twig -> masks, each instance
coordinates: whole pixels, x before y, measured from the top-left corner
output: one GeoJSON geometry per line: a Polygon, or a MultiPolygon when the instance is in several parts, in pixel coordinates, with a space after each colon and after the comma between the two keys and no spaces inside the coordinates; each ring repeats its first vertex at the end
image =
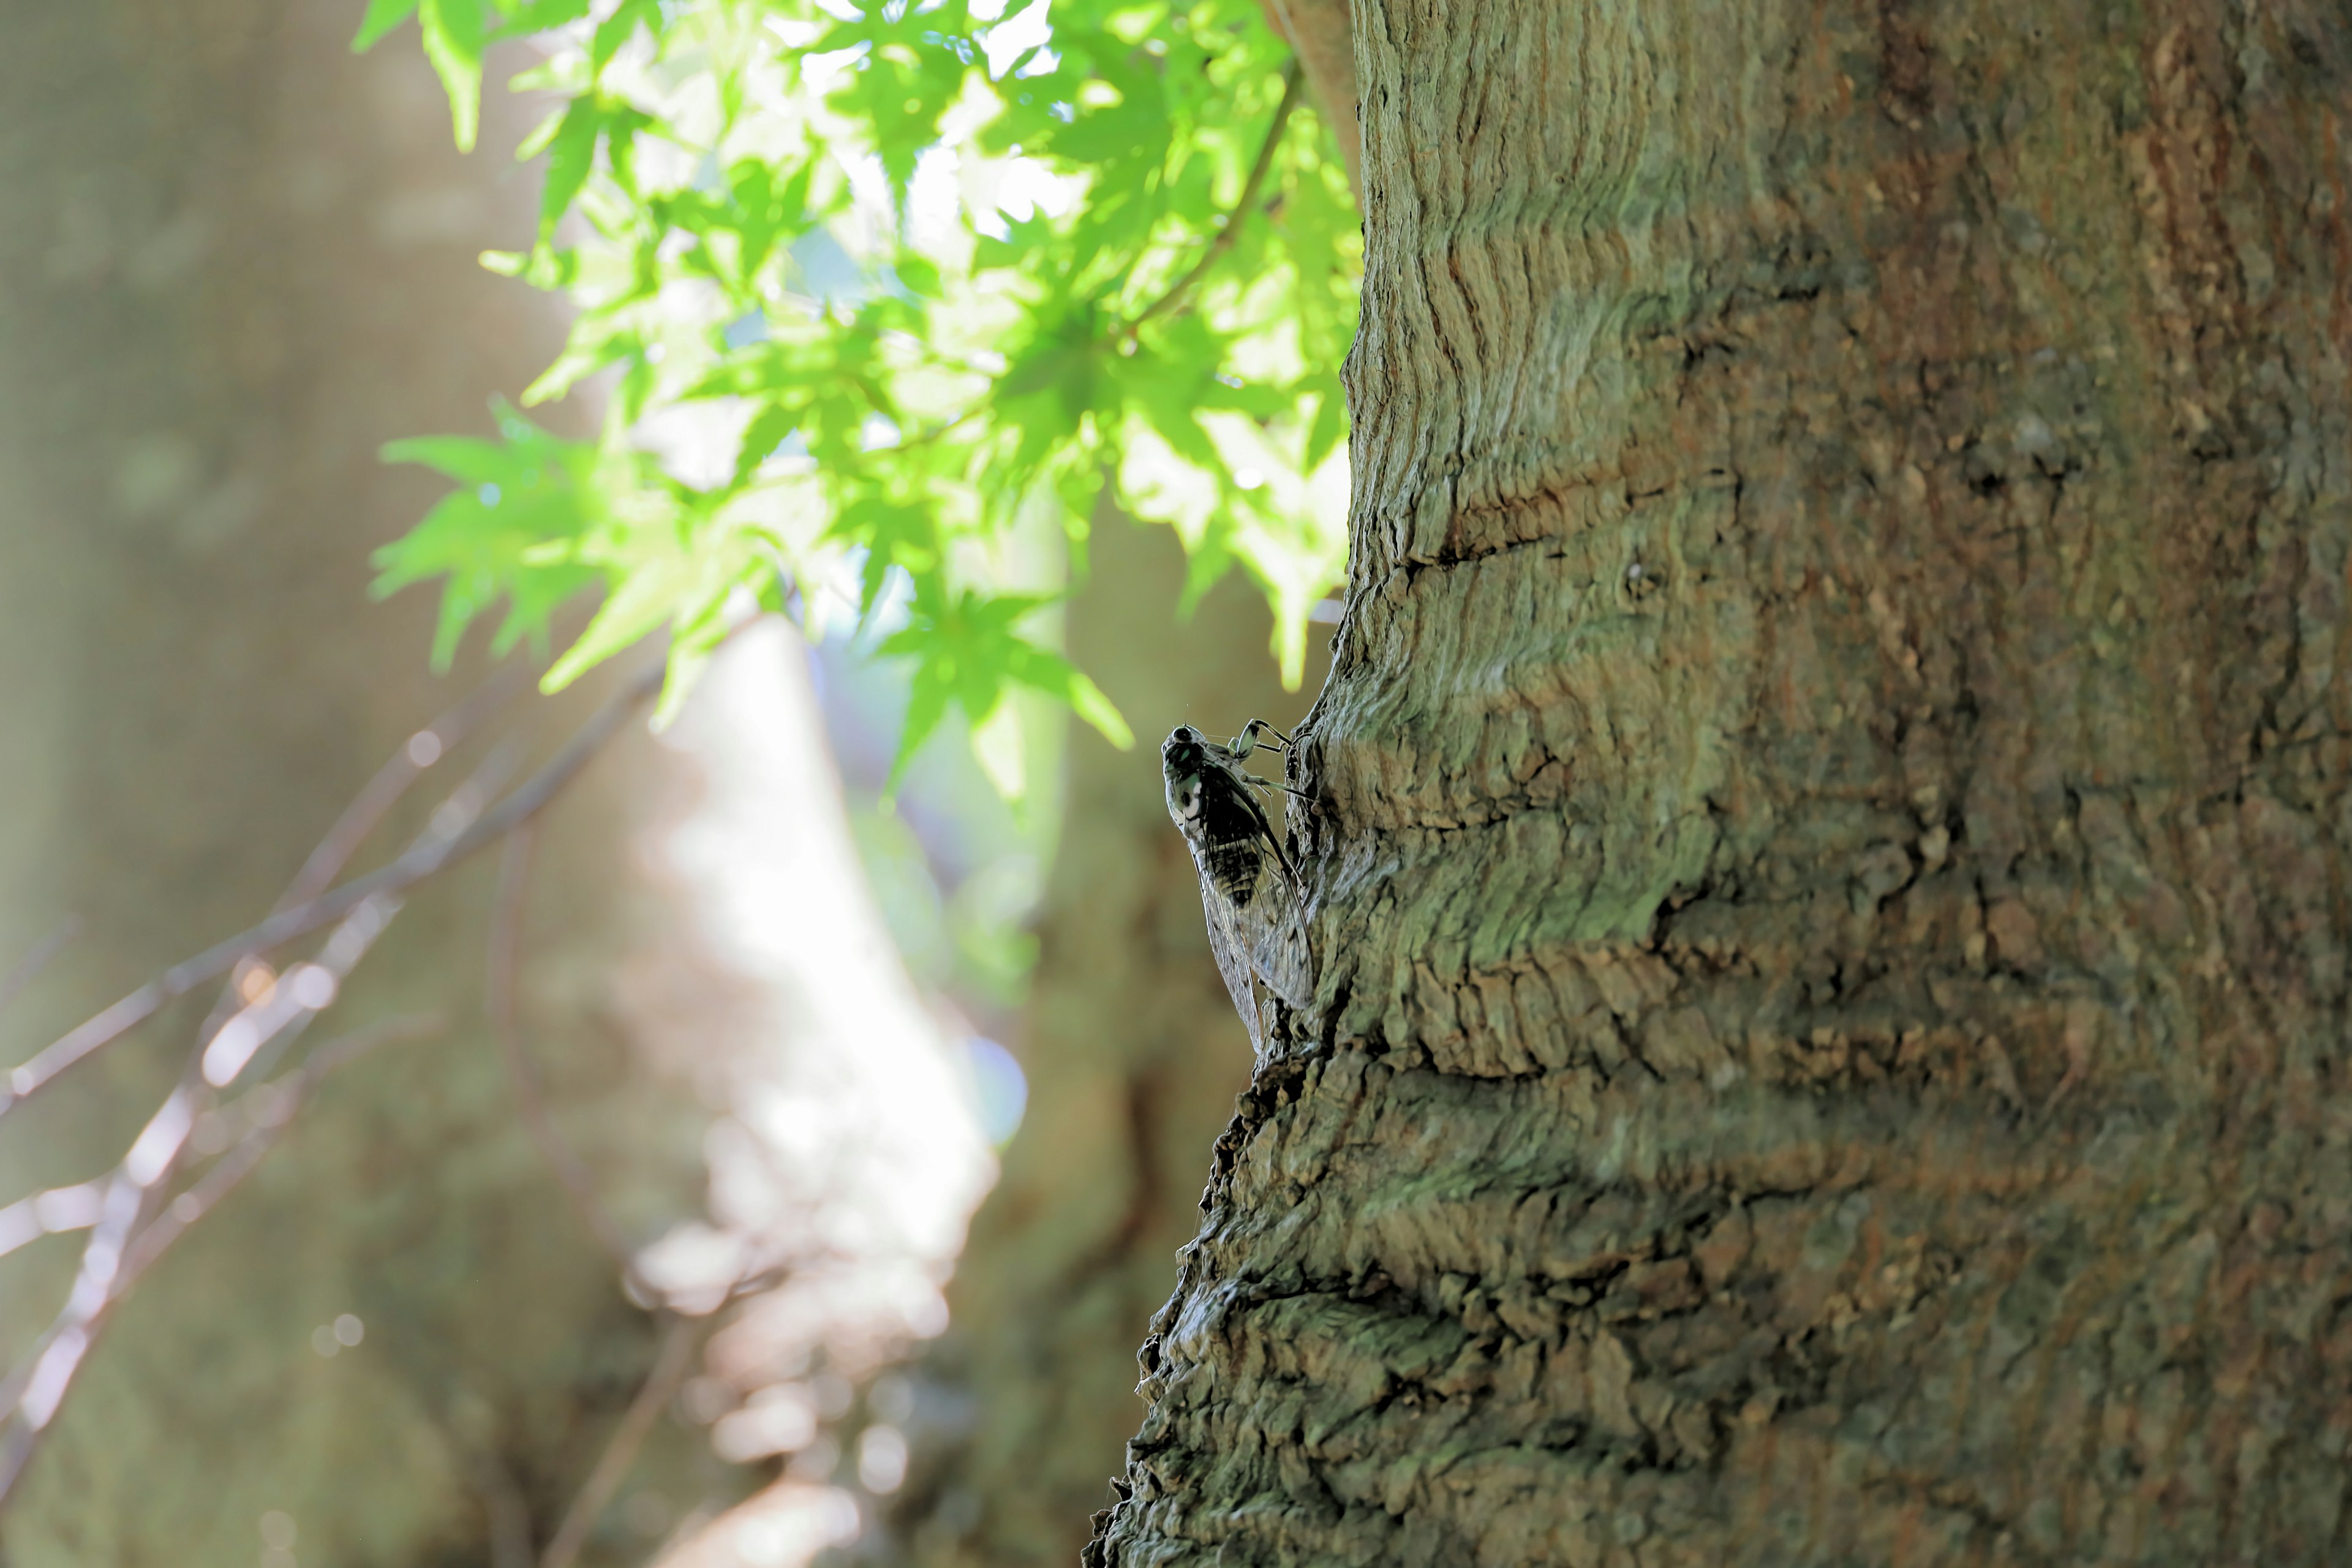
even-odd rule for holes
{"type": "Polygon", "coordinates": [[[0,1257],[41,1237],[90,1228],[99,1222],[103,1187],[100,1181],[87,1181],[47,1189],[0,1208],[0,1257]]]}
{"type": "Polygon", "coordinates": [[[400,892],[467,858],[530,820],[562,790],[618,729],[629,714],[659,689],[665,670],[658,663],[634,678],[586,722],[563,749],[514,792],[454,838],[420,844],[389,864],[294,907],[173,967],[77,1027],[14,1070],[0,1098],[0,1118],[69,1068],[148,1018],[168,1003],[231,970],[238,962],[331,924],[378,896],[400,892]]]}
{"type": "Polygon", "coordinates": [[[140,1231],[127,1249],[114,1294],[118,1300],[190,1226],[218,1205],[269,1152],[325,1076],[376,1047],[396,1040],[421,1038],[442,1032],[446,1026],[438,1015],[422,1014],[397,1017],[344,1035],[316,1048],[299,1068],[249,1092],[246,1100],[266,1097],[257,1107],[254,1125],[199,1179],[164,1208],[161,1215],[140,1231]]]}
{"type": "MultiPolygon", "coordinates": [[[[298,967],[197,1039],[178,1082],[111,1173],[94,1184],[97,1210],[67,1300],[27,1356],[0,1384],[0,1505],[60,1405],[105,1321],[152,1255],[210,1206],[203,1183],[176,1201],[178,1229],[163,1220],[149,1224],[154,1200],[184,1164],[192,1131],[215,1102],[215,1094],[251,1070],[257,1057],[267,1064],[337,998],[350,973],[403,906],[398,893],[381,891],[361,901],[341,920],[315,959],[298,967]],[[138,1245],[160,1225],[156,1246],[138,1245]]],[[[501,747],[442,804],[411,851],[452,844],[474,826],[487,800],[509,771],[501,747]]],[[[241,1162],[231,1160],[224,1180],[233,1185],[268,1146],[267,1142],[241,1162]]],[[[300,1099],[278,1094],[269,1103],[280,1125],[300,1099]]],[[[320,1064],[321,1072],[342,1058],[331,1056],[320,1064]]]]}
{"type": "Polygon", "coordinates": [[[1130,341],[1143,325],[1181,304],[1195,284],[1233,245],[1269,173],[1286,122],[1302,96],[1303,71],[1296,57],[1286,68],[1284,93],[1239,197],[1223,226],[1212,239],[1195,263],[1165,291],[1129,322],[1120,336],[1130,341]]]}
{"type": "Polygon", "coordinates": [[[487,948],[486,1006],[517,1105],[532,1142],[589,1231],[617,1265],[641,1300],[656,1299],[638,1274],[631,1247],[597,1197],[592,1173],[556,1128],[520,1025],[517,980],[520,961],[521,930],[534,835],[528,825],[509,836],[501,857],[487,948]]]}
{"type": "MultiPolygon", "coordinates": [[[[314,958],[271,983],[257,998],[200,1037],[196,1062],[208,1084],[226,1089],[242,1077],[268,1072],[326,1005],[405,904],[401,894],[379,894],[359,905],[335,927],[314,958]],[[319,985],[314,975],[308,982],[323,994],[307,1002],[300,996],[309,970],[322,971],[331,984],[319,985]],[[239,1016],[250,1026],[242,1037],[224,1037],[239,1016]]],[[[515,749],[511,742],[501,742],[436,810],[409,849],[451,841],[471,826],[512,773],[515,749]]]]}
{"type": "Polygon", "coordinates": [[[571,1568],[593,1525],[623,1482],[656,1418],[675,1394],[689,1364],[698,1332],[693,1320],[665,1312],[669,1321],[656,1360],[541,1559],[540,1568],[571,1568]]]}
{"type": "MultiPolygon", "coordinates": [[[[487,717],[513,699],[529,679],[529,668],[519,660],[506,664],[469,695],[404,741],[359,791],[311,851],[270,910],[272,916],[308,902],[329,890],[337,876],[416,780],[470,736],[487,717]]],[[[242,1004],[235,967],[198,1034],[207,1039],[242,1004]]]]}
{"type": "MultiPolygon", "coordinates": [[[[97,1206],[67,1300],[28,1354],[0,1384],[0,1408],[6,1429],[0,1440],[0,1502],[4,1502],[45,1428],[53,1419],[103,1323],[153,1254],[208,1209],[215,1188],[201,1184],[175,1202],[176,1214],[149,1224],[154,1200],[183,1166],[196,1121],[212,1110],[215,1089],[234,1084],[267,1047],[273,1056],[338,997],[344,981],[402,907],[398,894],[380,893],[359,903],[341,920],[316,959],[300,965],[196,1041],[178,1082],[112,1171],[91,1186],[97,1206]]],[[[415,847],[452,842],[471,826],[506,766],[496,752],[443,805],[415,847]]],[[[275,1136],[206,1175],[232,1184],[260,1157],[275,1136]]],[[[299,1094],[273,1093],[263,1125],[280,1125],[299,1103],[299,1094]]],[[[318,1066],[321,1073],[344,1058],[331,1052],[318,1066]]]]}
{"type": "MultiPolygon", "coordinates": [[[[121,1248],[118,1265],[104,1274],[95,1300],[81,1299],[91,1272],[88,1252],[74,1297],[0,1387],[0,1407],[8,1411],[5,1429],[0,1431],[0,1505],[8,1500],[84,1361],[130,1286],[262,1161],[316,1086],[329,1072],[387,1040],[427,1035],[441,1026],[436,1017],[395,1018],[323,1046],[299,1068],[257,1093],[271,1093],[271,1108],[226,1155],[121,1248]]],[[[126,1181],[110,1183],[105,1202],[139,1201],[142,1191],[126,1181]]]]}
{"type": "MultiPolygon", "coordinates": [[[[404,885],[378,872],[288,912],[297,914],[343,904],[336,928],[315,960],[297,966],[229,1016],[200,1034],[178,1083],[100,1188],[99,1210],[67,1300],[26,1356],[0,1384],[0,1505],[4,1505],[118,1301],[155,1257],[250,1169],[276,1140],[276,1133],[247,1143],[151,1222],[154,1201],[183,1164],[195,1122],[213,1106],[215,1092],[247,1074],[266,1047],[277,1052],[338,996],[345,979],[402,906],[404,885]]],[[[423,833],[387,871],[432,860],[443,866],[488,820],[481,808],[509,768],[501,747],[445,801],[423,833]]],[[[259,1128],[283,1126],[315,1078],[315,1072],[273,1096],[259,1128]]],[[[594,722],[530,783],[543,784],[595,728],[594,722]]],[[[353,1053],[329,1050],[315,1065],[320,1074],[353,1053]]],[[[551,797],[567,774],[559,774],[546,791],[551,797]]],[[[181,993],[210,976],[194,973],[181,993]]],[[[512,796],[499,808],[511,811],[519,802],[512,796]]]]}
{"type": "MultiPolygon", "coordinates": [[[[199,1035],[176,1086],[144,1126],[131,1150],[105,1177],[82,1184],[96,1212],[79,1228],[91,1228],[68,1300],[37,1349],[62,1343],[68,1374],[88,1325],[128,1284],[121,1275],[128,1249],[148,1216],[152,1200],[177,1175],[197,1121],[212,1110],[217,1090],[269,1064],[340,994],[346,980],[403,906],[400,895],[379,894],[362,902],[342,919],[315,958],[290,970],[226,1019],[199,1035]]],[[[501,747],[443,803],[411,848],[446,844],[466,832],[509,769],[501,747]]],[[[56,1400],[49,1393],[26,1397],[42,1375],[37,1357],[0,1382],[0,1412],[13,1411],[38,1427],[53,1415],[56,1400]]],[[[51,1228],[36,1198],[29,1215],[51,1228]]],[[[0,1219],[26,1206],[0,1211],[0,1219]]]]}
{"type": "Polygon", "coordinates": [[[5,1011],[63,948],[80,932],[80,917],[69,915],[23,955],[0,981],[0,1011],[5,1011]]]}
{"type": "Polygon", "coordinates": [[[364,785],[315,847],[271,911],[275,915],[326,894],[350,858],[415,780],[475,731],[482,721],[518,695],[530,675],[528,667],[519,661],[506,665],[467,697],[411,736],[364,785]]]}

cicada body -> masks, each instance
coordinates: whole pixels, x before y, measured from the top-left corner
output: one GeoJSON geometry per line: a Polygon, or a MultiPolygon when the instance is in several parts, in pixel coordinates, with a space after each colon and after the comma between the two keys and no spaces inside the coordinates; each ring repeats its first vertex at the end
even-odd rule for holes
{"type": "Polygon", "coordinates": [[[1267,1018],[1259,1005],[1259,985],[1297,1011],[1305,1012],[1312,1001],[1312,963],[1304,919],[1304,893],[1299,876],[1255,792],[1276,787],[1253,777],[1243,766],[1262,724],[1254,722],[1232,746],[1219,745],[1188,726],[1176,729],[1162,746],[1163,775],[1170,815],[1185,837],[1199,872],[1210,942],[1221,973],[1261,1058],[1266,1054],[1267,1018]]]}

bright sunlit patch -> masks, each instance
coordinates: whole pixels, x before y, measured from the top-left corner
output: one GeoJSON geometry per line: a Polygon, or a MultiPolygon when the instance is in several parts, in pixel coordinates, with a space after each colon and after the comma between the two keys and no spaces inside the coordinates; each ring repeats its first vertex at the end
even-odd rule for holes
{"type": "Polygon", "coordinates": [[[868,1491],[880,1495],[896,1491],[904,1480],[909,1452],[904,1436],[895,1427],[885,1424],[870,1426],[859,1436],[857,1467],[860,1482],[868,1491]]]}
{"type": "Polygon", "coordinates": [[[907,236],[912,244],[932,253],[952,252],[960,247],[963,232],[963,217],[960,189],[960,157],[953,148],[934,145],[919,155],[907,192],[907,236]]]}
{"type": "MultiPolygon", "coordinates": [[[[777,1258],[823,1258],[822,1265],[791,1267],[782,1283],[740,1300],[690,1400],[723,1456],[742,1461],[793,1452],[818,1457],[826,1420],[848,1404],[849,1384],[946,1324],[940,1285],[961,1241],[965,1219],[993,1172],[964,1047],[940,1027],[912,985],[879,918],[847,834],[825,820],[844,811],[804,670],[806,646],[781,622],[748,626],[715,661],[662,742],[698,763],[706,784],[690,817],[664,830],[654,852],[689,890],[698,962],[712,964],[760,1043],[729,1069],[727,1110],[706,1137],[709,1219],[679,1225],[637,1258],[637,1273],[676,1309],[711,1311],[735,1280],[777,1258]]],[[[802,1563],[823,1543],[808,1531],[810,1499],[844,1493],[802,1487],[799,1505],[773,1513],[756,1501],[731,1521],[753,1536],[709,1563],[802,1563]]],[[[704,1562],[689,1545],[665,1563],[704,1562]]]]}
{"type": "Polygon", "coordinates": [[[194,1123],[194,1110],[191,1095],[184,1089],[175,1090],[146,1125],[122,1163],[123,1174],[133,1186],[142,1188],[153,1184],[174,1157],[194,1123]]]}
{"type": "Polygon", "coordinates": [[[220,1027],[207,1046],[203,1058],[203,1073],[207,1082],[220,1088],[234,1080],[263,1042],[261,1033],[249,1011],[236,1015],[220,1027]]]}
{"type": "Polygon", "coordinates": [[[316,963],[306,963],[296,968],[289,977],[288,988],[295,1006],[312,1011],[320,1010],[332,1004],[338,991],[338,982],[331,972],[316,963]]]}
{"type": "Polygon", "coordinates": [[[678,1568],[782,1568],[809,1562],[826,1547],[854,1539],[861,1526],[861,1514],[851,1495],[835,1488],[786,1484],[773,1488],[663,1561],[678,1568]]]}
{"type": "Polygon", "coordinates": [[[18,1407],[27,1422],[36,1430],[45,1427],[53,1417],[74,1373],[89,1347],[89,1334],[79,1327],[69,1327],[50,1342],[37,1363],[18,1407]]]}
{"type": "Polygon", "coordinates": [[[85,1228],[97,1223],[102,1208],[102,1190],[99,1183],[87,1182],[69,1186],[47,1189],[31,1200],[34,1214],[43,1230],[52,1234],[85,1228]]]}
{"type": "Polygon", "coordinates": [[[820,1415],[807,1385],[787,1384],[760,1390],[743,1408],[729,1413],[717,1421],[712,1433],[713,1447],[721,1458],[735,1463],[749,1463],[773,1455],[794,1452],[807,1446],[817,1435],[820,1415]]]}
{"type": "Polygon", "coordinates": [[[257,1002],[267,995],[277,978],[275,972],[268,963],[258,959],[250,959],[239,964],[233,976],[233,987],[243,1001],[248,1004],[257,1002]]]}
{"type": "MultiPolygon", "coordinates": [[[[1001,80],[1029,50],[1045,48],[1053,36],[1047,0],[1038,0],[989,28],[980,37],[987,59],[990,78],[1001,80]]],[[[997,16],[1002,14],[1003,0],[997,0],[997,16]]],[[[979,8],[975,5],[972,15],[982,20],[979,8]]]]}

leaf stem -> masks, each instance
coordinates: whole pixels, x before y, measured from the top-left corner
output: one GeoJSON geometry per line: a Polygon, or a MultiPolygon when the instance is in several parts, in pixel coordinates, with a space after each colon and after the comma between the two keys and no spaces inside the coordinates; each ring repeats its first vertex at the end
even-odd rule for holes
{"type": "Polygon", "coordinates": [[[1196,284],[1232,246],[1271,170],[1275,153],[1290,116],[1301,98],[1304,78],[1299,61],[1294,57],[1285,72],[1285,89],[1240,195],[1224,224],[1191,268],[1126,325],[1119,335],[1122,341],[1132,341],[1141,326],[1181,304],[1196,284]]]}

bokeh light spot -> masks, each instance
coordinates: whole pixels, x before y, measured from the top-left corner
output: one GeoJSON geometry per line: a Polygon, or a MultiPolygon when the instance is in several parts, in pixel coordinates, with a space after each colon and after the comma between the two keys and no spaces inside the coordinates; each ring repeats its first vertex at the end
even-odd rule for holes
{"type": "Polygon", "coordinates": [[[999,1146],[1008,1142],[1019,1126],[1024,1111],[1027,1093],[1025,1074],[1011,1052],[994,1041],[976,1035],[966,1042],[977,1104],[977,1119],[985,1136],[999,1146]]]}

